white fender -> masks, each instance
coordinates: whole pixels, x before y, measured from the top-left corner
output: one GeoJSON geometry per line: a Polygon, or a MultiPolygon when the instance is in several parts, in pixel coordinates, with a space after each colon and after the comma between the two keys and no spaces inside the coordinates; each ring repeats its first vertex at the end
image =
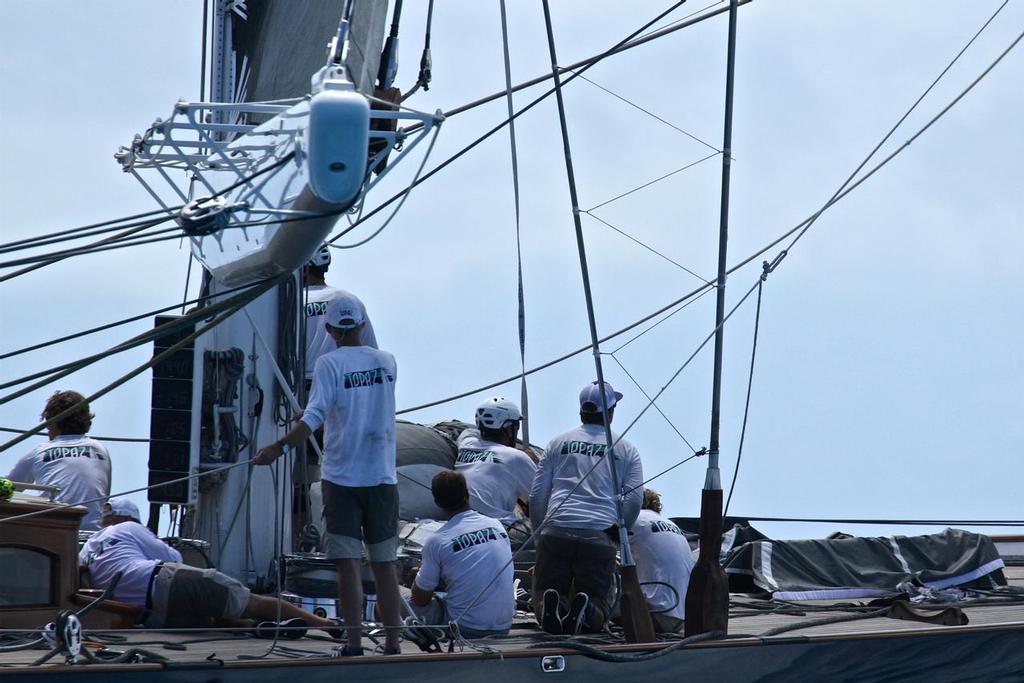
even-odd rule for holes
{"type": "Polygon", "coordinates": [[[353,89],[349,88],[323,90],[313,96],[310,104],[309,125],[306,133],[308,174],[309,187],[318,198],[330,204],[349,205],[359,196],[365,177],[368,151],[370,108],[367,99],[353,89]]]}

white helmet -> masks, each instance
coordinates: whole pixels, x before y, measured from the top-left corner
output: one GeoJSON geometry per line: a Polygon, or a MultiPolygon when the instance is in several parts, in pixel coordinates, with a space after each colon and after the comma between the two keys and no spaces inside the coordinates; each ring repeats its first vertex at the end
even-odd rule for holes
{"type": "Polygon", "coordinates": [[[308,267],[323,267],[331,265],[331,257],[330,250],[327,244],[325,243],[318,247],[317,249],[309,260],[306,265],[308,267]]]}
{"type": "Polygon", "coordinates": [[[475,420],[478,427],[495,430],[504,428],[511,422],[519,422],[522,418],[521,412],[515,403],[502,397],[489,398],[477,407],[475,415],[475,420]]]}

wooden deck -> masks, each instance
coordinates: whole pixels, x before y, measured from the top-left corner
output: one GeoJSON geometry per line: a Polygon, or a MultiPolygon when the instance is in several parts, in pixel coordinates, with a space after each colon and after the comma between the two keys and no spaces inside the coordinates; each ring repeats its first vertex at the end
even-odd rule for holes
{"type": "MultiPolygon", "coordinates": [[[[1024,628],[1024,599],[995,604],[992,598],[964,602],[960,606],[970,622],[965,626],[944,626],[889,618],[879,615],[850,620],[856,609],[868,610],[867,601],[846,601],[847,609],[834,609],[835,604],[826,602],[774,603],[733,595],[729,633],[749,635],[753,644],[791,639],[858,638],[888,634],[894,637],[956,629],[1024,628]],[[790,625],[802,626],[774,638],[762,636],[771,630],[790,625]],[[831,618],[840,619],[835,623],[813,625],[814,621],[831,618]],[[792,612],[765,611],[771,605],[792,612]]],[[[302,639],[273,641],[254,638],[246,634],[193,630],[170,632],[131,630],[92,633],[87,645],[93,652],[102,647],[121,652],[138,648],[182,664],[218,659],[226,665],[252,663],[256,657],[266,663],[297,659],[306,660],[333,657],[337,642],[314,630],[302,639]]],[[[388,660],[417,661],[490,657],[536,656],[543,653],[536,648],[555,638],[539,632],[528,615],[522,614],[510,636],[477,641],[471,646],[456,647],[453,654],[423,654],[414,643],[403,642],[403,655],[388,660]]],[[[47,646],[32,649],[0,653],[0,677],[15,671],[27,674],[25,667],[47,653],[47,646]]],[[[1005,571],[1011,585],[1024,587],[1024,567],[1008,567],[1005,571]]],[[[32,671],[53,673],[65,666],[59,656],[32,671]]],[[[635,646],[616,645],[609,639],[606,644],[611,651],[636,650],[635,646]]],[[[1,646],[15,642],[19,634],[4,632],[1,646]]],[[[357,658],[362,661],[381,658],[368,649],[369,657],[357,658]]],[[[602,644],[599,639],[587,639],[590,644],[602,644]]],[[[79,671],[96,666],[74,667],[79,671]]]]}

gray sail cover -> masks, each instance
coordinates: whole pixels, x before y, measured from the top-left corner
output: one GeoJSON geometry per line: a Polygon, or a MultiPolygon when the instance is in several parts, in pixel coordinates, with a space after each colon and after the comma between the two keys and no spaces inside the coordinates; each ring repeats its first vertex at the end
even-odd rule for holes
{"type": "Polygon", "coordinates": [[[773,598],[788,600],[834,599],[871,597],[901,592],[900,585],[909,582],[935,589],[963,586],[979,581],[989,587],[1007,584],[1002,572],[1003,563],[990,537],[957,529],[947,529],[941,533],[921,536],[857,537],[836,539],[783,541],[761,540],[746,543],[734,550],[725,561],[725,570],[732,580],[742,575],[750,578],[757,587],[772,593],[773,598]]]}

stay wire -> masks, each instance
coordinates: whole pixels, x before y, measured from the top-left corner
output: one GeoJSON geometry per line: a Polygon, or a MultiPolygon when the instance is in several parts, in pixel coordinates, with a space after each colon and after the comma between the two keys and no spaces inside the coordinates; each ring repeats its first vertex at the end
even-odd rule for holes
{"type": "Polygon", "coordinates": [[[714,152],[672,171],[609,199],[584,211],[589,214],[596,210],[639,191],[658,183],[675,175],[716,157],[721,153],[719,152],[714,152]]]}
{"type": "Polygon", "coordinates": [[[0,245],[0,253],[9,253],[77,240],[135,227],[149,227],[175,218],[172,214],[157,218],[151,217],[156,213],[165,213],[164,209],[156,211],[152,211],[133,217],[108,221],[90,226],[86,226],[63,231],[57,233],[19,240],[0,245]]]}
{"type": "Polygon", "coordinates": [[[179,308],[183,309],[189,305],[197,305],[216,297],[221,297],[241,291],[260,284],[267,280],[261,280],[256,282],[229,289],[210,295],[202,296],[189,300],[184,301],[180,304],[174,304],[85,330],[70,334],[9,352],[0,355],[0,361],[5,359],[82,337],[140,320],[149,318],[179,308]]]}
{"type": "MultiPolygon", "coordinates": [[[[727,514],[736,483],[740,466],[748,421],[750,403],[758,339],[763,289],[763,285],[767,272],[757,282],[757,296],[750,364],[744,410],[735,466],[724,509],[722,515],[724,519],[727,514]]],[[[767,270],[767,263],[765,269],[767,270]]]]}
{"type": "MultiPolygon", "coordinates": [[[[940,119],[983,79],[1009,54],[1024,37],[1022,32],[999,56],[995,61],[951,102],[908,140],[877,164],[866,174],[837,194],[813,214],[785,232],[777,238],[726,270],[727,275],[736,272],[814,222],[824,212],[836,205],[899,155],[913,142],[940,119]]],[[[506,384],[518,378],[518,374],[474,389],[461,392],[451,396],[401,410],[396,414],[404,414],[444,404],[506,384]]],[[[602,342],[620,335],[658,316],[706,290],[714,284],[701,286],[625,327],[602,338],[602,342]]],[[[590,345],[586,345],[528,370],[526,374],[533,374],[558,364],[590,349],[590,345]]],[[[777,262],[789,252],[787,250],[780,253],[777,262]]]]}
{"type": "Polygon", "coordinates": [[[654,248],[600,217],[594,214],[589,210],[584,210],[580,212],[590,217],[647,250],[701,281],[708,284],[713,284],[692,270],[681,264],[654,248]]]}
{"type": "Polygon", "coordinates": [[[698,143],[712,150],[717,154],[722,153],[722,150],[670,122],[649,110],[639,105],[627,98],[607,88],[584,76],[580,76],[584,81],[588,83],[645,114],[698,143]]]}
{"type": "MultiPolygon", "coordinates": [[[[95,393],[20,435],[0,445],[0,453],[49,427],[77,410],[125,383],[129,380],[168,358],[175,352],[185,347],[195,339],[222,323],[290,274],[285,273],[270,282],[242,293],[231,299],[195,313],[196,318],[209,316],[214,309],[226,311],[160,353],[153,356],[150,360],[118,378],[95,393]]],[[[110,351],[114,353],[125,350],[125,345],[129,343],[136,345],[167,333],[169,328],[177,329],[193,321],[188,315],[170,324],[159,327],[147,335],[141,335],[110,351]]],[[[47,379],[38,384],[0,399],[1,404],[80,369],[74,368],[68,371],[47,379]]]]}
{"type": "MultiPolygon", "coordinates": [[[[249,301],[244,292],[231,298],[206,307],[185,316],[179,317],[160,326],[139,334],[122,343],[101,352],[0,384],[0,389],[4,389],[36,379],[49,376],[69,369],[73,372],[109,356],[135,347],[188,326],[213,315],[233,305],[235,301],[244,300],[249,301]]],[[[0,404],[6,403],[13,398],[17,398],[23,393],[37,389],[54,379],[49,379],[42,383],[29,388],[13,396],[0,397],[0,404]]],[[[276,277],[262,282],[276,281],[276,277]]],[[[248,286],[246,290],[251,290],[255,286],[248,286]]],[[[71,373],[63,373],[62,377],[71,373]]]]}
{"type": "Polygon", "coordinates": [[[520,387],[520,405],[522,420],[523,439],[525,443],[530,444],[528,394],[525,358],[526,342],[526,328],[524,282],[522,260],[521,231],[520,189],[511,74],[511,65],[505,0],[500,0],[499,4],[500,10],[507,103],[515,216],[516,259],[517,269],[517,317],[521,372],[520,387]]]}
{"type": "MultiPolygon", "coordinates": [[[[632,374],[628,370],[622,362],[612,352],[608,354],[617,364],[620,368],[633,383],[641,393],[646,400],[651,400],[649,395],[632,374]]],[[[659,414],[663,417],[666,422],[693,453],[697,453],[697,450],[681,432],[657,404],[652,403],[659,414]]]]}

